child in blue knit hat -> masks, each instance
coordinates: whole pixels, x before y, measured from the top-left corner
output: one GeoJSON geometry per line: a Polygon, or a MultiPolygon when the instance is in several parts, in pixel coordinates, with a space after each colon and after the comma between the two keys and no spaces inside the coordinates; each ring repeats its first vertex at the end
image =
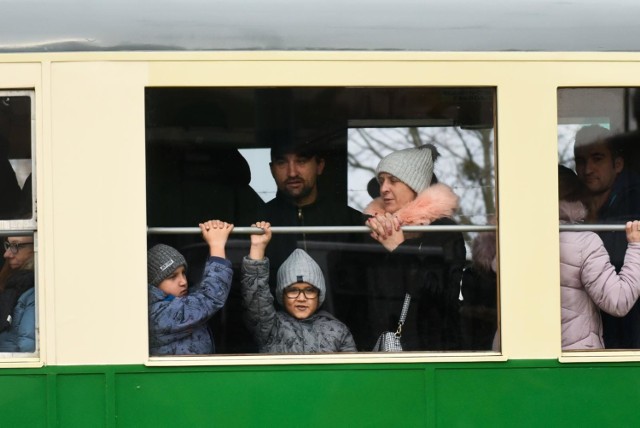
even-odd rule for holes
{"type": "Polygon", "coordinates": [[[229,294],[233,272],[230,261],[225,258],[225,246],[229,235],[233,229],[233,225],[217,220],[210,220],[199,225],[203,238],[209,247],[209,256],[205,265],[202,283],[195,291],[189,292],[186,276],[187,263],[182,254],[172,247],[160,243],[148,250],[149,341],[150,355],[211,354],[215,352],[215,346],[206,322],[224,305],[229,294]]]}
{"type": "Polygon", "coordinates": [[[265,234],[251,234],[251,245],[249,255],[243,259],[242,267],[241,290],[248,328],[252,331],[260,347],[260,352],[271,353],[356,352],[356,347],[349,329],[332,315],[320,308],[325,298],[326,288],[323,274],[317,263],[303,250],[297,248],[279,268],[277,275],[276,300],[285,310],[276,310],[274,299],[269,287],[269,259],[265,257],[265,250],[272,236],[271,227],[268,222],[259,222],[251,226],[263,229],[265,234]]]}

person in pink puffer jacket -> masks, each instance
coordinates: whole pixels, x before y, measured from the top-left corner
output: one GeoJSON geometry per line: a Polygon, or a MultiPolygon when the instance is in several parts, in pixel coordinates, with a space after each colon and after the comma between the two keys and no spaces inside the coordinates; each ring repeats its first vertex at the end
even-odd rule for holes
{"type": "MultiPolygon", "coordinates": [[[[560,259],[562,322],[562,350],[588,350],[604,348],[601,319],[599,309],[615,316],[624,316],[632,307],[640,295],[640,221],[626,222],[626,233],[628,244],[622,269],[617,273],[600,238],[596,233],[567,231],[560,233],[560,259]]],[[[587,216],[587,210],[580,200],[582,196],[581,184],[571,169],[559,166],[560,222],[564,224],[580,223],[587,216]]]]}

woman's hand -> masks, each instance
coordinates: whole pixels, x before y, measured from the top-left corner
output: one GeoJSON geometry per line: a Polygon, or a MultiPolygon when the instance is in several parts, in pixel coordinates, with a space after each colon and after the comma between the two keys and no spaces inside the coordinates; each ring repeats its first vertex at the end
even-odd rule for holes
{"type": "Polygon", "coordinates": [[[371,229],[371,237],[382,244],[388,251],[393,251],[406,239],[401,228],[401,223],[397,217],[389,213],[384,214],[371,217],[366,221],[366,225],[371,229]]]}

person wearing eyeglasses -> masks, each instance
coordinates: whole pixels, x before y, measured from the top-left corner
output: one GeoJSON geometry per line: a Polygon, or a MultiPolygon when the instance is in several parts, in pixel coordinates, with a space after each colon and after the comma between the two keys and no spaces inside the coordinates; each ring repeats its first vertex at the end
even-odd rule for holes
{"type": "Polygon", "coordinates": [[[356,346],[348,327],[325,310],[320,310],[325,298],[326,290],[324,276],[318,264],[302,249],[295,249],[277,271],[276,300],[285,310],[276,310],[273,296],[269,288],[269,260],[264,254],[272,235],[270,223],[262,221],[251,226],[263,229],[264,234],[252,234],[249,255],[243,258],[241,273],[241,291],[247,326],[254,335],[262,353],[312,353],[335,352],[356,352],[356,346]]]}
{"type": "Polygon", "coordinates": [[[5,264],[2,271],[7,272],[6,279],[0,283],[0,352],[35,352],[35,316],[34,261],[34,243],[32,237],[8,237],[4,242],[4,254],[5,264]]]}

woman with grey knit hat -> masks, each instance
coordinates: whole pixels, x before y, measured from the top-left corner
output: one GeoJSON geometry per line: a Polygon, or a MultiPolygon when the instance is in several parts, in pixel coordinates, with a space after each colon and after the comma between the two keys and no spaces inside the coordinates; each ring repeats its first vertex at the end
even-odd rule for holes
{"type": "Polygon", "coordinates": [[[251,245],[249,255],[243,259],[242,267],[241,290],[247,325],[254,335],[262,353],[310,353],[333,352],[356,352],[356,347],[349,329],[332,315],[323,310],[319,310],[325,298],[326,288],[324,277],[319,265],[302,249],[295,249],[277,271],[276,301],[285,309],[277,311],[274,305],[274,299],[269,287],[269,259],[265,257],[265,251],[272,235],[270,223],[262,221],[251,225],[264,230],[264,234],[251,234],[251,245]]]}
{"type": "Polygon", "coordinates": [[[225,245],[234,225],[218,220],[212,220],[199,224],[202,236],[209,247],[209,256],[205,265],[202,283],[189,292],[186,276],[187,263],[183,255],[174,248],[163,244],[158,244],[148,250],[148,255],[149,343],[150,355],[215,354],[215,346],[206,322],[225,304],[229,294],[233,272],[231,262],[225,258],[225,245]]]}
{"type": "Polygon", "coordinates": [[[347,320],[360,346],[371,349],[382,332],[395,330],[402,307],[405,293],[409,293],[412,298],[402,337],[405,350],[451,350],[459,348],[459,286],[465,262],[466,251],[462,234],[458,232],[404,232],[401,226],[416,225],[455,225],[451,217],[458,207],[458,198],[449,186],[441,183],[432,184],[434,164],[438,154],[433,145],[424,146],[396,151],[384,157],[376,167],[376,176],[380,185],[380,196],[374,199],[363,211],[371,217],[365,223],[371,230],[371,237],[382,245],[386,251],[370,254],[362,267],[368,283],[367,307],[359,312],[365,314],[357,329],[347,320]]]}

